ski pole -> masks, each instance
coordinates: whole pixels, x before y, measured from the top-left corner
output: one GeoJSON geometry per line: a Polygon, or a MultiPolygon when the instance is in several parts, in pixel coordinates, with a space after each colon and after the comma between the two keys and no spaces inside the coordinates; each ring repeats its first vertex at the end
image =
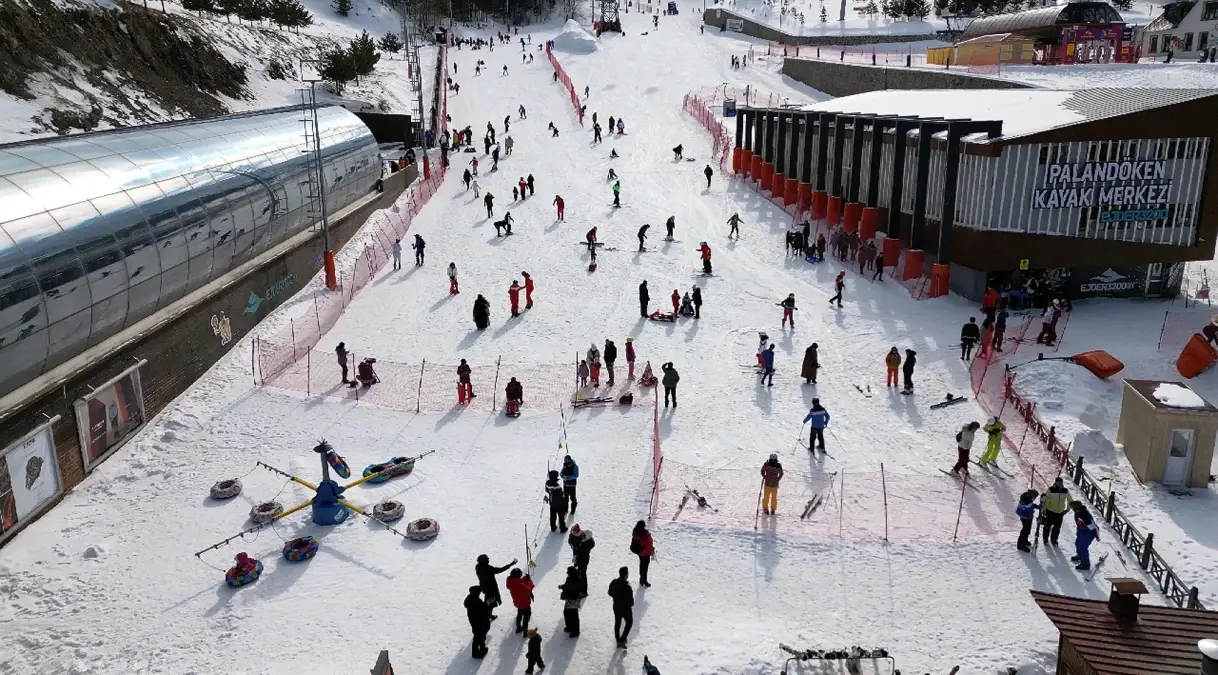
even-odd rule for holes
{"type": "Polygon", "coordinates": [[[761,508],[761,504],[762,496],[765,484],[763,479],[761,483],[759,490],[757,501],[757,505],[755,513],[755,522],[754,526],[755,532],[758,528],[759,524],[759,517],[761,508]]]}
{"type": "Polygon", "coordinates": [[[806,421],[802,423],[797,433],[797,436],[795,440],[795,447],[799,447],[798,446],[802,437],[803,432],[803,428],[806,426],[807,422],[806,421]]]}

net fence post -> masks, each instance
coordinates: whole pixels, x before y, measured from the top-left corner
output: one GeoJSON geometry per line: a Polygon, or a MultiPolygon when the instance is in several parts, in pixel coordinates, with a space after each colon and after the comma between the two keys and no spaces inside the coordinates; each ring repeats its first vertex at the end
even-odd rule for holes
{"type": "Polygon", "coordinates": [[[258,341],[258,336],[256,335],[252,337],[251,346],[251,374],[254,386],[258,385],[256,370],[256,356],[258,341]]]}
{"type": "Polygon", "coordinates": [[[426,362],[425,358],[422,362],[418,383],[418,386],[416,396],[416,413],[419,413],[421,409],[421,391],[426,362]]]}
{"type": "Polygon", "coordinates": [[[290,319],[290,331],[292,344],[293,358],[293,363],[297,363],[296,343],[295,339],[294,326],[294,319],[290,319]]]}
{"type": "Polygon", "coordinates": [[[884,512],[884,524],[885,528],[884,541],[888,542],[888,511],[887,504],[886,481],[885,472],[883,463],[880,464],[881,472],[884,512]]]}
{"type": "Polygon", "coordinates": [[[965,494],[968,484],[968,473],[966,468],[962,484],[957,519],[953,533],[953,542],[957,541],[958,531],[962,515],[963,505],[965,494]]]}
{"type": "Polygon", "coordinates": [[[839,540],[842,539],[842,535],[843,531],[842,527],[842,516],[844,509],[844,480],[845,472],[843,471],[841,475],[841,489],[839,493],[839,540]]]}
{"type": "Polygon", "coordinates": [[[499,375],[501,360],[501,356],[497,357],[496,368],[493,387],[492,406],[493,411],[497,411],[497,390],[498,392],[497,384],[499,375]]]}
{"type": "Polygon", "coordinates": [[[306,397],[311,396],[311,350],[306,352],[306,397]]]}

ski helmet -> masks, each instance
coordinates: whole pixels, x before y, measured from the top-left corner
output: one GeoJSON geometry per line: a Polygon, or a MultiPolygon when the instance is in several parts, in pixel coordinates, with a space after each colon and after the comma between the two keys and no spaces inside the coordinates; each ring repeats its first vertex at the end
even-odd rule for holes
{"type": "Polygon", "coordinates": [[[778,457],[776,453],[771,453],[769,457],[770,462],[771,461],[776,462],[778,461],[778,457]]]}

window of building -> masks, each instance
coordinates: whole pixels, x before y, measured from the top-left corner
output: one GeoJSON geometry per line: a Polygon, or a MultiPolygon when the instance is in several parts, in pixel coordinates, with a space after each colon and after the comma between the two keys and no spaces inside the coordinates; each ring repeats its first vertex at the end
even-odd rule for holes
{"type": "Polygon", "coordinates": [[[1218,20],[1218,2],[1214,1],[1204,3],[1201,21],[1218,20]]]}
{"type": "Polygon", "coordinates": [[[1184,38],[1184,42],[1183,51],[1192,51],[1193,47],[1194,33],[1189,32],[1185,34],[1184,38]]]}
{"type": "Polygon", "coordinates": [[[1209,32],[1205,31],[1198,33],[1198,47],[1199,51],[1204,51],[1208,49],[1209,43],[1209,32]]]}
{"type": "Polygon", "coordinates": [[[1149,42],[1149,53],[1153,54],[1158,52],[1158,36],[1151,36],[1149,42]]]}

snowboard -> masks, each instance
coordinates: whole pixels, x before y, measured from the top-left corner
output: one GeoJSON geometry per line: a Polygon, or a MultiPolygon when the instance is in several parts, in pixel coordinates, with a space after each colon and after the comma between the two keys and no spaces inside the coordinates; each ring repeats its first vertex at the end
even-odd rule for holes
{"type": "Polygon", "coordinates": [[[852,385],[862,394],[867,398],[871,398],[872,395],[869,384],[864,388],[858,384],[852,385]]]}
{"type": "Polygon", "coordinates": [[[945,400],[931,405],[930,409],[937,409],[969,400],[967,397],[958,397],[949,393],[945,400]]]}

